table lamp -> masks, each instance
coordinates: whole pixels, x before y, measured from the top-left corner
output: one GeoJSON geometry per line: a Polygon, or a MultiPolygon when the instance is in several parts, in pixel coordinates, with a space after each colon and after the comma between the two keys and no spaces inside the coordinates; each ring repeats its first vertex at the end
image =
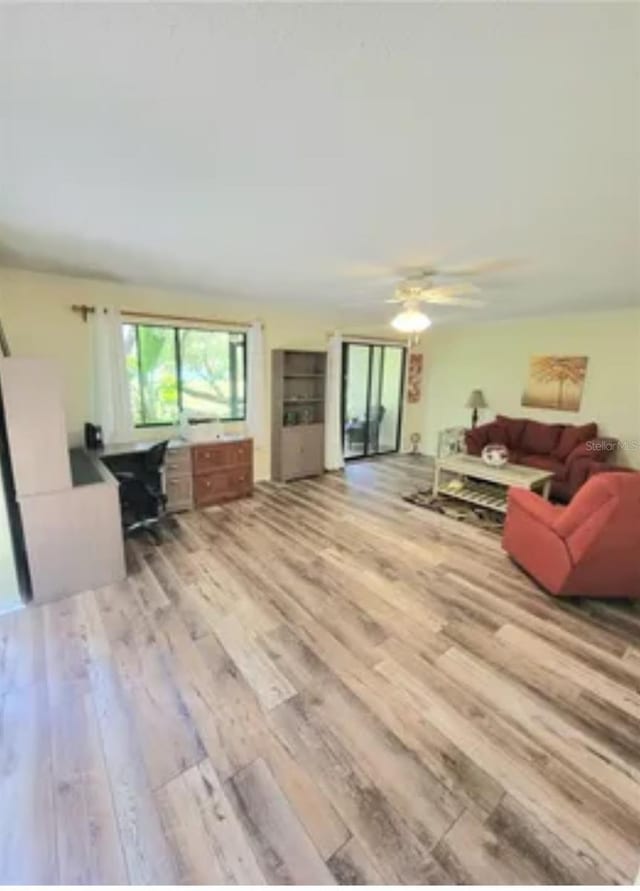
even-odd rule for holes
{"type": "Polygon", "coordinates": [[[478,409],[488,407],[485,398],[481,389],[473,389],[466,403],[466,407],[472,409],[472,427],[475,428],[478,421],[478,409]]]}

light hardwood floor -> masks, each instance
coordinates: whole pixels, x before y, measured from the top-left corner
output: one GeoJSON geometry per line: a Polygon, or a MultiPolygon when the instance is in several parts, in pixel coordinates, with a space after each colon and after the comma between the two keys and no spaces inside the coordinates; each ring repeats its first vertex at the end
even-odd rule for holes
{"type": "Polygon", "coordinates": [[[0,621],[0,879],[6,883],[560,883],[632,883],[640,860],[640,609],[627,604],[559,602],[544,595],[503,556],[498,539],[410,506],[398,497],[426,479],[429,470],[420,460],[402,457],[353,465],[343,474],[281,486],[261,485],[252,499],[176,518],[160,548],[140,542],[129,548],[130,574],[127,583],[4,616],[0,621]]]}

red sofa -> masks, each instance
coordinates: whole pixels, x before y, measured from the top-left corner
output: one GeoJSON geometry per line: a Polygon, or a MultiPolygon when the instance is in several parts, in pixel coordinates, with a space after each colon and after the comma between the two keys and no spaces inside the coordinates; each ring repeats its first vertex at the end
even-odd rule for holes
{"type": "Polygon", "coordinates": [[[567,507],[553,505],[532,491],[516,488],[509,489],[506,521],[502,543],[505,550],[522,568],[552,594],[562,596],[619,597],[640,598],[640,473],[613,473],[595,473],[580,490],[567,507]]]}
{"type": "Polygon", "coordinates": [[[498,414],[494,421],[466,431],[466,446],[469,454],[480,455],[484,446],[490,443],[502,444],[508,448],[510,462],[552,471],[554,475],[551,488],[551,497],[567,503],[587,479],[594,463],[602,464],[614,455],[618,444],[617,439],[598,437],[597,423],[591,423],[580,426],[564,424],[548,424],[524,418],[512,418],[498,414]]]}

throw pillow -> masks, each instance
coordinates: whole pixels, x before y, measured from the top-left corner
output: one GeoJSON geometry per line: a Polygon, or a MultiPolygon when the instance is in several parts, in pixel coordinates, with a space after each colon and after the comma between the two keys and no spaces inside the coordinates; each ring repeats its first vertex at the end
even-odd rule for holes
{"type": "Polygon", "coordinates": [[[507,444],[510,449],[515,450],[519,448],[522,437],[527,421],[525,418],[513,418],[501,415],[496,415],[495,421],[506,426],[509,440],[507,444]]]}
{"type": "Polygon", "coordinates": [[[521,449],[525,454],[546,455],[551,455],[557,444],[560,438],[564,425],[557,425],[547,424],[531,420],[527,420],[521,443],[521,449]]]}
{"type": "Polygon", "coordinates": [[[562,432],[559,440],[552,454],[558,460],[565,461],[576,446],[597,436],[598,429],[596,423],[590,423],[582,426],[567,425],[562,432]]]}
{"type": "Polygon", "coordinates": [[[508,428],[503,424],[495,421],[488,424],[488,435],[487,440],[488,444],[499,444],[508,446],[509,433],[508,428]]]}
{"type": "Polygon", "coordinates": [[[483,447],[488,443],[488,429],[489,425],[485,424],[478,427],[465,430],[465,440],[467,452],[472,455],[480,455],[483,447]]]}

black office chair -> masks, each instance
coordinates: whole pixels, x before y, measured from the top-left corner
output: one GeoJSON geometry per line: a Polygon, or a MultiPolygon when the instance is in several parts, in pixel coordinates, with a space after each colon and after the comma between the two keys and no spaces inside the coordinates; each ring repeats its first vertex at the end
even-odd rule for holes
{"type": "Polygon", "coordinates": [[[163,468],[168,444],[168,440],[152,446],[143,456],[139,469],[128,471],[116,471],[115,475],[119,482],[119,489],[122,523],[125,535],[129,535],[142,531],[148,532],[158,544],[161,540],[157,526],[165,512],[166,506],[166,497],[163,490],[163,468]]]}

